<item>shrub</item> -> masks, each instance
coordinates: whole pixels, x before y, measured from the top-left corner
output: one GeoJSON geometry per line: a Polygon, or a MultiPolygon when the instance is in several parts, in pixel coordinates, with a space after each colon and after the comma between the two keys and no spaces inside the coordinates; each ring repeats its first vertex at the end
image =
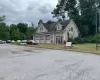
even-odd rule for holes
{"type": "Polygon", "coordinates": [[[79,44],[84,43],[84,42],[83,38],[78,38],[80,37],[73,39],[72,38],[67,41],[74,43],[72,44],[79,44]]]}
{"type": "Polygon", "coordinates": [[[88,37],[84,37],[84,42],[87,43],[95,43],[96,41],[96,36],[86,36],[88,37]]]}
{"type": "MultiPolygon", "coordinates": [[[[74,43],[72,44],[76,44],[89,43],[96,43],[96,36],[88,36],[86,37],[80,38],[82,37],[80,37],[73,39],[72,38],[67,41],[74,43]]],[[[98,36],[98,43],[100,43],[100,36],[98,36]]]]}
{"type": "Polygon", "coordinates": [[[12,44],[19,45],[20,45],[20,43],[16,41],[15,43],[12,44]]]}
{"type": "Polygon", "coordinates": [[[69,37],[68,42],[72,42],[73,44],[77,44],[77,40],[76,42],[75,39],[70,38],[69,37]]]}

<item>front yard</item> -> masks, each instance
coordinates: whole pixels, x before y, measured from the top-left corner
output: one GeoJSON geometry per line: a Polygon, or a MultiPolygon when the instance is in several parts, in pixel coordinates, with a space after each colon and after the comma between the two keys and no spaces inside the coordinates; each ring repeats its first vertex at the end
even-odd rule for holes
{"type": "Polygon", "coordinates": [[[85,52],[89,53],[100,54],[100,47],[98,51],[96,51],[96,45],[94,44],[76,44],[72,45],[75,46],[71,48],[67,48],[63,47],[66,45],[60,44],[39,44],[39,48],[45,48],[52,49],[56,49],[67,50],[72,51],[85,52]]]}

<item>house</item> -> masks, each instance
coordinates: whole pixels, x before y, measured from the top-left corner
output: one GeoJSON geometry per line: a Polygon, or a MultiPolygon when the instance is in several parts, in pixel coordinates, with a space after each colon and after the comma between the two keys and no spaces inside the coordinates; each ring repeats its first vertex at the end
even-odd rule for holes
{"type": "Polygon", "coordinates": [[[79,35],[79,31],[77,26],[74,21],[75,20],[66,20],[62,21],[52,22],[43,23],[43,22],[41,19],[38,24],[38,25],[34,38],[34,40],[38,42],[39,43],[45,43],[60,44],[65,42],[63,41],[68,41],[69,38],[77,38],[79,35]]]}

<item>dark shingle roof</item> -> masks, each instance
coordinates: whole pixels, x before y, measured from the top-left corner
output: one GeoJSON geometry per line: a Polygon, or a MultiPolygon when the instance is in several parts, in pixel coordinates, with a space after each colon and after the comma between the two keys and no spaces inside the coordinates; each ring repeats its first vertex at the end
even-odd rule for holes
{"type": "Polygon", "coordinates": [[[60,21],[60,23],[62,26],[63,27],[62,30],[64,30],[71,20],[63,20],[65,21],[60,21]]]}
{"type": "MultiPolygon", "coordinates": [[[[53,22],[51,23],[42,23],[49,32],[51,32],[55,30],[57,28],[55,27],[58,22],[53,22]]],[[[59,22],[62,26],[62,30],[64,30],[68,24],[69,24],[70,20],[65,20],[63,21],[59,21],[59,22]]]]}

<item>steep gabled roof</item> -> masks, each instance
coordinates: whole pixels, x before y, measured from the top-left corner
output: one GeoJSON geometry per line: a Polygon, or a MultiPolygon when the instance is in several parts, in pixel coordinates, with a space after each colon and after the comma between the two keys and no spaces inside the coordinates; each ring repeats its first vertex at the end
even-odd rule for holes
{"type": "Polygon", "coordinates": [[[52,22],[54,23],[43,23],[43,24],[48,31],[51,32],[55,30],[55,25],[56,27],[57,22],[52,22]]]}
{"type": "Polygon", "coordinates": [[[70,22],[72,20],[66,20],[58,22],[62,25],[62,30],[64,30],[70,22]]]}
{"type": "Polygon", "coordinates": [[[71,20],[65,20],[63,21],[54,22],[48,23],[42,23],[44,26],[48,31],[49,32],[55,31],[56,29],[56,27],[55,27],[58,22],[62,25],[62,30],[64,30],[67,26],[71,20]]]}

